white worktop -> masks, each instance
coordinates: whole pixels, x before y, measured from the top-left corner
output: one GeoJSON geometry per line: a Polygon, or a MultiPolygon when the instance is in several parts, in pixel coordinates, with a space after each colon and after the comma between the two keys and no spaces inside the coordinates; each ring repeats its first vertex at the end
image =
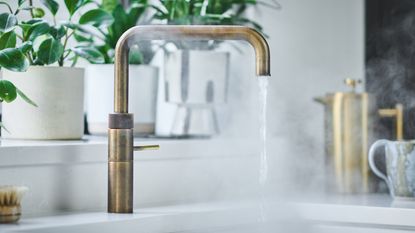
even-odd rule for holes
{"type": "MultiPolygon", "coordinates": [[[[78,163],[103,162],[107,162],[107,137],[93,136],[86,136],[81,140],[68,140],[64,141],[56,140],[43,141],[23,140],[8,140],[2,139],[0,142],[0,156],[1,162],[0,167],[7,166],[46,164],[52,164],[74,162],[78,163]]],[[[134,138],[135,145],[143,145],[160,144],[160,149],[153,151],[140,151],[135,158],[137,161],[142,160],[160,160],[182,159],[191,157],[192,159],[199,158],[246,156],[251,156],[257,152],[259,143],[252,140],[244,139],[177,139],[155,138],[134,138]]]]}
{"type": "MultiPolygon", "coordinates": [[[[23,201],[23,218],[17,225],[0,225],[0,232],[137,232],[133,229],[143,229],[144,233],[153,232],[167,233],[216,227],[231,227],[240,225],[258,223],[259,210],[257,202],[212,202],[201,204],[190,204],[178,205],[177,203],[196,203],[207,198],[210,199],[219,187],[229,189],[223,194],[232,196],[229,200],[236,200],[235,194],[252,191],[251,188],[241,190],[251,182],[255,188],[257,168],[254,164],[258,154],[257,144],[251,140],[237,139],[228,140],[214,139],[171,140],[150,138],[145,139],[137,138],[135,144],[161,144],[161,149],[157,151],[143,151],[136,155],[136,200],[137,206],[134,214],[120,215],[106,213],[107,141],[105,137],[87,137],[81,141],[24,141],[2,140],[0,146],[0,182],[28,185],[30,189],[23,201]],[[224,171],[226,176],[220,175],[224,171]],[[243,173],[243,180],[239,179],[243,173]]],[[[318,197],[314,198],[308,193],[303,193],[301,198],[308,197],[300,202],[298,198],[266,202],[268,216],[291,216],[314,226],[324,227],[331,226],[353,227],[353,231],[342,232],[374,232],[367,229],[415,230],[415,201],[395,202],[386,194],[380,194],[318,197]],[[365,230],[355,231],[356,226],[365,230]]],[[[279,147],[275,141],[270,140],[271,146],[279,147]]],[[[330,228],[327,232],[337,232],[330,228]]]]}
{"type": "MultiPolygon", "coordinates": [[[[69,213],[56,216],[33,218],[23,218],[18,224],[10,225],[0,225],[0,232],[110,232],[114,229],[118,232],[134,232],[134,229],[141,229],[145,232],[177,232],[217,228],[228,228],[261,223],[259,219],[259,202],[248,201],[250,202],[219,202],[199,204],[177,205],[136,209],[134,214],[109,214],[104,211],[88,213],[69,213]]],[[[267,220],[279,221],[282,216],[296,218],[298,222],[302,222],[311,226],[330,226],[337,225],[345,227],[359,227],[365,229],[415,230],[415,204],[408,201],[406,206],[402,202],[400,207],[395,207],[393,201],[388,195],[372,194],[373,195],[323,198],[315,201],[288,202],[274,201],[266,202],[267,220]]]]}
{"type": "Polygon", "coordinates": [[[394,200],[387,194],[369,194],[371,195],[332,196],[313,201],[303,201],[295,203],[294,206],[297,206],[300,213],[303,218],[314,221],[326,223],[333,223],[351,225],[365,225],[380,228],[391,227],[395,229],[408,229],[415,230],[415,200],[394,200]]]}
{"type": "Polygon", "coordinates": [[[100,212],[80,213],[69,213],[56,216],[23,219],[17,224],[0,225],[0,232],[93,232],[159,232],[180,232],[189,230],[217,228],[237,226],[241,224],[256,224],[258,215],[257,213],[248,211],[252,206],[252,202],[246,203],[239,202],[229,203],[218,202],[214,203],[179,205],[135,209],[133,214],[111,214],[104,211],[100,212]],[[238,218],[233,217],[238,213],[238,218]],[[242,210],[244,214],[239,214],[242,210]]]}

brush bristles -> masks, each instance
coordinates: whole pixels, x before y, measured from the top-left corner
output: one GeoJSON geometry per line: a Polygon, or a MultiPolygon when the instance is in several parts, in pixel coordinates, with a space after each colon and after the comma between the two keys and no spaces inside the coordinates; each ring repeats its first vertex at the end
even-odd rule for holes
{"type": "Polygon", "coordinates": [[[0,186],[0,206],[11,206],[20,205],[21,200],[24,193],[29,188],[22,186],[0,186]]]}

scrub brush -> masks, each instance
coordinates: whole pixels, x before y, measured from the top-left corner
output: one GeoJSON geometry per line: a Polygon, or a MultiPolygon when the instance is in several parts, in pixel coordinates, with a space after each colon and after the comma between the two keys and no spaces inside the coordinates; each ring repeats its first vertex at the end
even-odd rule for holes
{"type": "Polygon", "coordinates": [[[16,222],[20,219],[21,213],[21,200],[23,195],[28,189],[27,187],[21,186],[0,186],[0,223],[11,223],[16,222]]]}

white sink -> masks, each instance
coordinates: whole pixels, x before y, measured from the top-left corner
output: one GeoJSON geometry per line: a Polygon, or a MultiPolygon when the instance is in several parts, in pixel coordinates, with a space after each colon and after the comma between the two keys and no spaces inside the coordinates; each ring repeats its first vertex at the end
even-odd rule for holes
{"type": "MultiPolygon", "coordinates": [[[[169,206],[163,207],[137,209],[133,214],[109,214],[104,212],[86,213],[76,213],[50,217],[30,218],[23,218],[18,224],[12,225],[0,225],[0,232],[4,233],[9,232],[26,232],[43,233],[56,232],[63,233],[70,232],[107,233],[121,233],[125,232],[144,233],[176,233],[180,232],[197,233],[259,233],[258,230],[263,228],[264,224],[261,220],[261,213],[258,202],[238,203],[213,203],[169,206]]],[[[305,223],[297,225],[300,221],[297,217],[294,222],[286,216],[293,217],[292,213],[288,214],[285,209],[283,214],[279,211],[267,216],[267,221],[273,225],[267,224],[268,229],[274,232],[284,228],[284,233],[288,232],[305,232],[305,223]]],[[[272,204],[274,210],[278,209],[276,204],[272,204]]],[[[261,233],[265,233],[262,229],[261,233]]]]}
{"type": "Polygon", "coordinates": [[[261,211],[259,202],[222,202],[168,206],[136,209],[133,214],[109,214],[104,211],[91,213],[73,213],[49,217],[24,218],[16,225],[0,225],[0,232],[37,232],[42,233],[55,232],[64,233],[68,232],[109,233],[115,232],[120,233],[126,232],[143,233],[273,233],[277,232],[292,233],[344,233],[349,232],[360,233],[381,233],[385,232],[400,233],[415,231],[415,209],[411,207],[391,207],[391,199],[386,195],[372,195],[361,198],[355,197],[327,200],[322,202],[284,203],[273,201],[266,202],[264,215],[261,211]]]}
{"type": "Polygon", "coordinates": [[[71,232],[86,232],[90,233],[97,232],[103,233],[107,232],[111,233],[116,232],[141,232],[145,233],[152,232],[168,233],[173,232],[189,232],[214,229],[228,229],[243,224],[255,225],[257,217],[255,212],[247,211],[247,207],[243,207],[238,204],[227,204],[220,203],[216,204],[200,204],[180,206],[172,206],[152,208],[146,208],[135,210],[134,214],[109,214],[104,212],[86,213],[74,213],[50,217],[28,218],[23,218],[18,224],[6,225],[0,225],[0,232],[37,232],[41,233],[56,232],[62,233],[71,232]],[[235,214],[239,214],[238,218],[234,218],[235,214]],[[240,214],[242,210],[244,214],[240,214]]]}

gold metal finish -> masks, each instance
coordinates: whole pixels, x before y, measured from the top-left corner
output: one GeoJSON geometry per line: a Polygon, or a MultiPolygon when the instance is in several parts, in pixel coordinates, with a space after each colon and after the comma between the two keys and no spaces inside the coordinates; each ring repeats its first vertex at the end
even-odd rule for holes
{"type": "Polygon", "coordinates": [[[403,105],[401,104],[396,104],[395,108],[393,109],[380,109],[378,112],[381,117],[395,117],[396,119],[396,139],[399,140],[403,140],[403,105]]]}
{"type": "Polygon", "coordinates": [[[327,169],[328,185],[329,190],[340,193],[367,193],[373,190],[373,178],[370,172],[368,165],[367,155],[369,142],[372,141],[372,124],[371,117],[374,113],[373,102],[368,93],[356,93],[356,87],[363,81],[349,78],[344,80],[345,84],[353,89],[349,92],[337,92],[313,99],[325,106],[325,144],[327,169]]]}
{"type": "Polygon", "coordinates": [[[365,92],[356,94],[355,89],[360,82],[359,80],[345,79],[344,83],[353,88],[353,92],[338,92],[321,97],[314,98],[315,101],[325,105],[325,141],[326,159],[328,172],[327,176],[328,178],[329,190],[341,193],[367,193],[375,190],[375,181],[368,165],[368,145],[374,141],[373,134],[373,121],[377,116],[377,111],[381,117],[396,117],[396,133],[397,140],[403,140],[403,105],[397,104],[395,109],[385,109],[375,110],[375,101],[372,96],[365,92]]]}
{"type": "Polygon", "coordinates": [[[331,190],[341,193],[366,193],[370,191],[370,175],[367,163],[367,144],[371,136],[369,132],[370,124],[368,117],[370,112],[369,97],[367,93],[357,94],[353,92],[345,93],[340,92],[331,94],[324,98],[316,98],[315,100],[325,105],[326,117],[325,125],[326,131],[326,160],[329,171],[328,177],[333,178],[333,182],[329,184],[331,190]]]}
{"type": "Polygon", "coordinates": [[[133,159],[133,130],[131,129],[109,129],[108,135],[110,136],[108,137],[109,143],[109,161],[116,162],[125,162],[132,161],[133,159]]]}
{"type": "Polygon", "coordinates": [[[353,92],[355,92],[357,85],[362,83],[362,80],[357,79],[359,80],[348,78],[344,80],[344,82],[347,86],[351,87],[353,92]]]}
{"type": "Polygon", "coordinates": [[[109,142],[108,175],[108,212],[113,213],[132,213],[133,209],[133,170],[134,166],[133,161],[133,129],[109,129],[109,142]]]}
{"type": "Polygon", "coordinates": [[[133,147],[133,126],[134,124],[132,115],[128,113],[128,93],[129,89],[128,84],[129,50],[133,43],[139,40],[242,40],[251,44],[255,50],[256,58],[256,73],[260,76],[270,76],[270,53],[268,43],[260,33],[253,29],[241,26],[197,26],[153,25],[151,26],[137,26],[130,29],[122,35],[117,44],[115,52],[115,64],[114,113],[109,115],[109,142],[108,151],[109,155],[108,168],[109,173],[108,178],[108,212],[115,213],[132,213],[133,209],[133,150],[138,151],[154,149],[159,149],[158,145],[142,146],[133,147]]]}
{"type": "Polygon", "coordinates": [[[134,151],[138,151],[153,150],[157,150],[161,147],[158,145],[147,145],[143,146],[134,146],[134,151]]]}
{"type": "Polygon", "coordinates": [[[109,143],[108,176],[108,212],[113,213],[132,213],[133,209],[133,175],[134,171],[133,150],[154,150],[159,149],[158,145],[139,146],[135,147],[133,145],[133,129],[109,129],[108,136],[109,143]]]}
{"type": "Polygon", "coordinates": [[[256,57],[256,74],[259,76],[270,76],[270,52],[268,44],[264,37],[257,31],[251,28],[242,26],[187,26],[165,25],[149,25],[147,26],[137,26],[130,29],[122,35],[117,44],[115,52],[115,104],[114,108],[116,113],[128,113],[128,58],[129,48],[133,42],[145,40],[232,40],[240,40],[245,41],[251,44],[255,51],[256,57]]]}

